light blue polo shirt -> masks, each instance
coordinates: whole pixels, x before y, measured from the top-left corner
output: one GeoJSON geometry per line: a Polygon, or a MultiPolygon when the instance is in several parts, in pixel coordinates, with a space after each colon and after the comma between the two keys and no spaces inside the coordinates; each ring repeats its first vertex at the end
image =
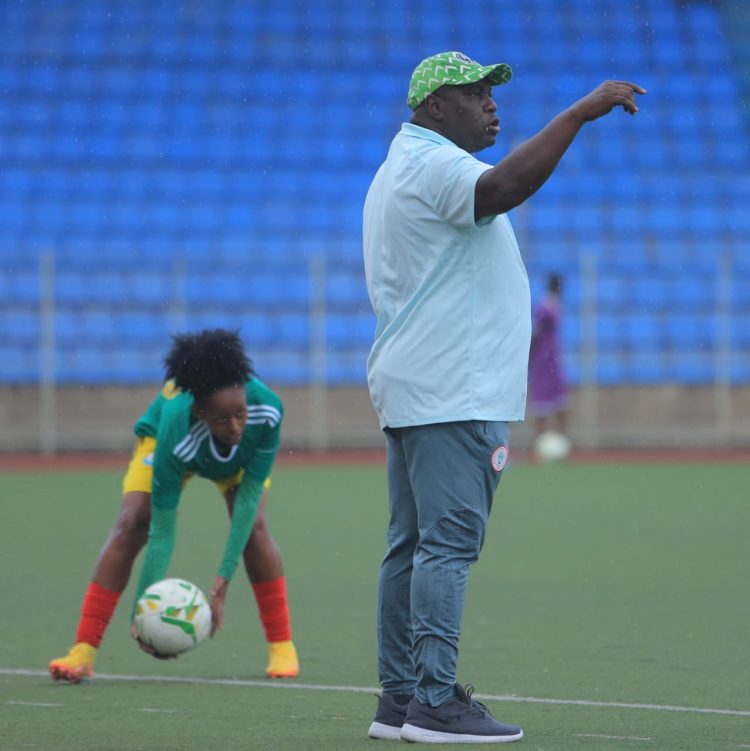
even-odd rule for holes
{"type": "Polygon", "coordinates": [[[510,222],[505,214],[474,221],[475,184],[482,173],[492,168],[433,131],[406,122],[394,139],[386,159],[371,184],[364,206],[363,236],[365,271],[369,295],[377,320],[374,344],[368,359],[368,382],[371,398],[382,427],[398,427],[467,420],[518,421],[524,419],[531,324],[529,281],[510,222]]]}

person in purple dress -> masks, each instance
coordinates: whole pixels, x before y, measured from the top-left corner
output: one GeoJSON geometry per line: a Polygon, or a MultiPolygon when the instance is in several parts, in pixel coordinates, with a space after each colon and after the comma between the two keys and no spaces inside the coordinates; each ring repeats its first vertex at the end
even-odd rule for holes
{"type": "Polygon", "coordinates": [[[534,416],[536,433],[538,437],[552,431],[562,436],[567,436],[567,414],[569,394],[561,356],[560,334],[562,322],[562,281],[559,275],[551,274],[548,279],[546,296],[533,312],[529,365],[529,399],[532,412],[534,416]]]}

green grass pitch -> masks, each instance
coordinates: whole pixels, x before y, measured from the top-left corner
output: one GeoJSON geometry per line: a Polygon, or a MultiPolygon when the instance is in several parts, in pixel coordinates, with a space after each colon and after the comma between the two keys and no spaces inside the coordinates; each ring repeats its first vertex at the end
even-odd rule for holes
{"type": "MultiPolygon", "coordinates": [[[[482,558],[471,573],[459,664],[459,680],[474,684],[498,718],[523,725],[526,736],[517,747],[535,751],[605,751],[625,749],[664,751],[733,751],[750,746],[750,467],[735,465],[510,466],[500,486],[482,558]]],[[[231,584],[223,633],[175,662],[158,662],[140,652],[128,634],[127,616],[133,595],[132,585],[126,592],[99,655],[97,682],[87,687],[55,686],[45,673],[48,660],[62,654],[72,642],[83,590],[119,504],[119,472],[8,473],[0,475],[0,592],[0,749],[80,749],[352,750],[394,745],[365,738],[375,705],[374,607],[378,565],[384,549],[386,514],[385,470],[381,467],[277,467],[268,514],[284,558],[302,672],[298,681],[270,683],[263,676],[266,651],[249,586],[241,570],[231,584]]],[[[170,572],[208,588],[218,565],[228,523],[222,501],[209,483],[196,479],[190,484],[180,511],[177,545],[170,572]]]]}

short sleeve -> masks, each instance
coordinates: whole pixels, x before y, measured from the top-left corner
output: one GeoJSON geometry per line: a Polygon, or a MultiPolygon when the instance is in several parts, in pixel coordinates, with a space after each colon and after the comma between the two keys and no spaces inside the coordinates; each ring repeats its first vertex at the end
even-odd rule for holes
{"type": "Polygon", "coordinates": [[[450,224],[460,228],[472,229],[478,227],[475,217],[475,196],[476,184],[480,176],[492,167],[475,158],[457,147],[441,146],[431,152],[426,166],[425,185],[427,200],[441,218],[450,224]]]}

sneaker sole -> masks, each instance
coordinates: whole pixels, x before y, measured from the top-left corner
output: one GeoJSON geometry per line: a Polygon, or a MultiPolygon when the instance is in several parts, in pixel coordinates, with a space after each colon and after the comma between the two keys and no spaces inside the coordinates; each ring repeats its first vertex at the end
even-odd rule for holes
{"type": "Polygon", "coordinates": [[[93,672],[87,672],[79,673],[63,666],[59,665],[50,665],[48,669],[53,680],[57,682],[62,682],[71,684],[90,685],[93,681],[93,672]]]}
{"type": "Polygon", "coordinates": [[[469,734],[451,733],[430,730],[404,723],[399,736],[404,741],[418,743],[500,743],[517,741],[523,739],[523,731],[512,735],[501,735],[486,736],[469,734]]]}
{"type": "Polygon", "coordinates": [[[368,731],[368,737],[373,739],[386,740],[400,740],[401,726],[392,726],[377,722],[372,722],[368,731]]]}
{"type": "Polygon", "coordinates": [[[266,677],[273,679],[296,678],[299,674],[299,670],[294,671],[284,672],[266,672],[266,677]]]}

